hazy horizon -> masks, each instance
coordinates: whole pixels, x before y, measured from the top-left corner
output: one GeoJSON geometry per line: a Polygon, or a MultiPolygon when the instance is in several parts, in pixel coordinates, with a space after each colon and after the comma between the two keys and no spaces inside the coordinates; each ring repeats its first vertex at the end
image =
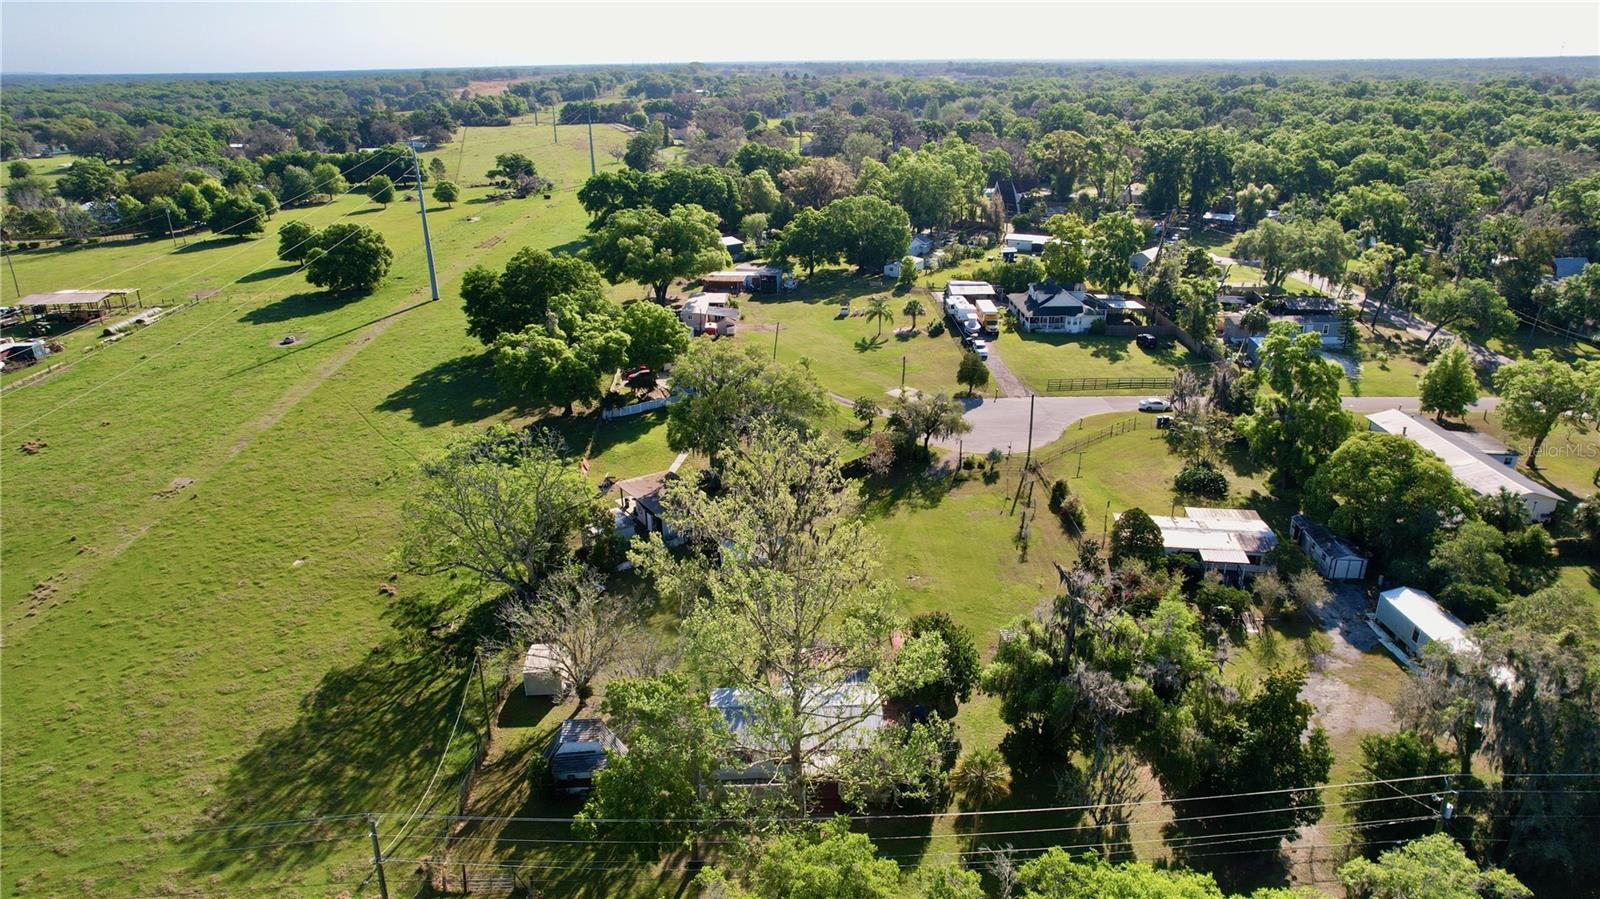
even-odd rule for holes
{"type": "Polygon", "coordinates": [[[228,75],[598,65],[980,62],[998,63],[1201,64],[1475,61],[1587,61],[1600,57],[1600,3],[1552,0],[1524,3],[1349,2],[1213,3],[840,3],[616,2],[526,4],[405,2],[23,2],[0,2],[0,71],[9,76],[228,75]],[[820,14],[848,6],[850,27],[839,27],[839,15],[820,14]]]}

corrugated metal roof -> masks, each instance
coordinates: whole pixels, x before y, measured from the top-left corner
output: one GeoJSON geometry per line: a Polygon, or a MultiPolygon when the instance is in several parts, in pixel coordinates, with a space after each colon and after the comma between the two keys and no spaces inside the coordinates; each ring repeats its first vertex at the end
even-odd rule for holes
{"type": "Polygon", "coordinates": [[[1186,517],[1150,516],[1161,530],[1164,547],[1168,552],[1198,552],[1208,561],[1227,561],[1241,564],[1249,562],[1246,554],[1262,554],[1277,546],[1277,536],[1258,514],[1252,510],[1185,507],[1186,517]],[[1217,555],[1216,560],[1206,556],[1208,552],[1217,555]]]}
{"type": "Polygon", "coordinates": [[[1404,436],[1438,456],[1462,483],[1481,495],[1493,495],[1503,488],[1519,496],[1540,496],[1559,502],[1558,496],[1507,466],[1482,455],[1481,440],[1473,441],[1459,440],[1425,420],[1396,409],[1370,413],[1367,417],[1377,431],[1404,436]]]}
{"type": "Polygon", "coordinates": [[[15,303],[20,306],[50,306],[87,304],[100,302],[111,296],[127,294],[128,290],[114,289],[112,290],[66,290],[26,295],[15,303]]]}

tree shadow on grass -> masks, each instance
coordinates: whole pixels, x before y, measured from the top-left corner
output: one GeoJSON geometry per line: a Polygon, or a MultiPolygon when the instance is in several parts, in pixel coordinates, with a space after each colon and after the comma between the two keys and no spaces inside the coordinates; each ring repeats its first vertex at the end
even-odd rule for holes
{"type": "Polygon", "coordinates": [[[238,321],[250,324],[269,324],[287,322],[310,316],[320,315],[335,311],[360,299],[360,294],[336,294],[324,291],[305,291],[287,296],[264,306],[250,310],[242,315],[238,321]]]}
{"type": "Polygon", "coordinates": [[[888,344],[888,340],[880,335],[870,337],[864,337],[858,338],[853,345],[857,352],[868,352],[881,349],[888,344]]]}
{"type": "Polygon", "coordinates": [[[174,251],[174,255],[185,255],[202,252],[211,249],[216,249],[237,246],[254,239],[260,238],[241,235],[212,235],[202,239],[190,234],[187,243],[174,251]]]}
{"type": "MultiPolygon", "coordinates": [[[[652,431],[666,423],[668,414],[665,409],[605,422],[600,422],[593,432],[593,438],[589,453],[589,458],[596,458],[616,447],[633,444],[649,436],[652,431]]],[[[582,447],[571,447],[576,450],[582,447]]]]}
{"type": "Polygon", "coordinates": [[[881,476],[871,475],[860,482],[863,512],[870,517],[886,517],[903,505],[910,509],[928,509],[940,504],[952,488],[952,478],[928,474],[925,461],[909,462],[910,468],[899,466],[888,474],[881,476]]]}
{"type": "Polygon", "coordinates": [[[883,292],[884,286],[881,280],[862,277],[848,270],[838,269],[823,269],[811,276],[802,276],[802,285],[795,290],[776,294],[760,294],[752,296],[756,301],[762,303],[800,302],[808,304],[827,303],[835,304],[844,299],[858,299],[866,295],[883,292]]]}
{"type": "MultiPolygon", "coordinates": [[[[365,812],[409,811],[417,805],[435,771],[443,771],[421,813],[454,812],[454,785],[462,774],[459,766],[486,714],[481,693],[472,683],[472,654],[498,603],[479,600],[476,585],[461,581],[446,597],[429,599],[407,594],[394,599],[383,613],[393,630],[355,663],[329,671],[313,691],[302,698],[292,722],[262,730],[252,748],[236,761],[203,815],[213,826],[198,826],[182,843],[194,856],[188,870],[196,882],[227,883],[291,878],[335,857],[364,857],[365,821],[347,816],[365,812]],[[251,822],[305,821],[271,829],[236,827],[251,822]],[[409,784],[403,796],[395,792],[398,784],[409,784]],[[453,760],[440,769],[440,758],[453,760]]],[[[379,833],[397,834],[404,821],[384,819],[379,833]]],[[[365,877],[365,863],[352,864],[351,881],[365,877]]]]}
{"type": "Polygon", "coordinates": [[[236,283],[252,283],[292,274],[300,269],[300,265],[296,263],[286,263],[286,264],[251,272],[236,279],[236,283]]]}
{"type": "Polygon", "coordinates": [[[492,367],[486,354],[467,354],[438,364],[418,374],[408,383],[389,395],[376,407],[379,411],[408,413],[413,421],[428,427],[444,424],[464,424],[479,421],[504,411],[512,405],[500,396],[494,380],[492,367]]]}
{"type": "MultiPolygon", "coordinates": [[[[360,662],[330,671],[301,703],[294,721],[262,731],[254,746],[236,761],[207,810],[206,820],[220,826],[389,810],[394,805],[415,805],[415,799],[396,804],[392,789],[396,783],[425,784],[443,754],[470,669],[462,660],[431,652],[419,652],[392,638],[372,648],[360,662]]],[[[185,850],[199,853],[188,868],[195,881],[234,883],[288,877],[360,846],[365,822],[344,819],[269,829],[196,830],[185,842],[185,850]]],[[[434,789],[433,799],[450,802],[452,791],[434,789]]]]}

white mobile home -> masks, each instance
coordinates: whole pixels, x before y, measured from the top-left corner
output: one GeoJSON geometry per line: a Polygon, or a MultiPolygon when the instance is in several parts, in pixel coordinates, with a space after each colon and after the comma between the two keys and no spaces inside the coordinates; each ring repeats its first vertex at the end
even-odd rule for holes
{"type": "Polygon", "coordinates": [[[1399,587],[1380,593],[1374,619],[1402,647],[1413,656],[1419,654],[1424,646],[1432,642],[1439,642],[1455,650],[1472,646],[1471,641],[1465,634],[1465,625],[1451,613],[1444,609],[1426,592],[1409,587],[1399,587]]]}
{"type": "Polygon", "coordinates": [[[1370,430],[1404,436],[1438,456],[1452,471],[1456,478],[1479,495],[1491,496],[1505,489],[1521,498],[1532,522],[1546,521],[1560,505],[1560,497],[1503,463],[1507,459],[1515,460],[1515,455],[1504,451],[1493,453],[1486,451],[1483,435],[1453,432],[1440,427],[1422,416],[1414,416],[1396,409],[1369,414],[1370,430]]]}
{"type": "Polygon", "coordinates": [[[1006,235],[1005,245],[1019,252],[1034,254],[1041,253],[1047,244],[1055,239],[1049,235],[1013,232],[1006,235]]]}

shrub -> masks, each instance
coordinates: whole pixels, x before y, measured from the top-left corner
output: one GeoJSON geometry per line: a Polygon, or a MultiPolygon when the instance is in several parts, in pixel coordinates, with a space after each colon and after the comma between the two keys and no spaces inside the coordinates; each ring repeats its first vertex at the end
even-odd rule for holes
{"type": "Polygon", "coordinates": [[[1103,336],[1106,332],[1106,324],[1104,319],[1097,318],[1090,323],[1088,333],[1095,336],[1103,336]]]}
{"type": "Polygon", "coordinates": [[[1227,621],[1236,621],[1251,604],[1251,594],[1247,591],[1224,584],[1214,571],[1202,579],[1195,595],[1195,603],[1202,613],[1215,619],[1227,621]]]}
{"type": "Polygon", "coordinates": [[[874,421],[881,413],[881,409],[878,403],[869,396],[863,396],[856,399],[853,408],[853,416],[865,427],[870,427],[874,421]]]}
{"type": "Polygon", "coordinates": [[[1175,477],[1175,487],[1179,493],[1213,499],[1222,499],[1227,496],[1229,487],[1225,476],[1210,465],[1202,463],[1188,465],[1175,477]]]}
{"type": "Polygon", "coordinates": [[[1081,499],[1075,495],[1067,495],[1055,512],[1064,530],[1074,537],[1083,535],[1086,522],[1086,513],[1081,499]]]}
{"type": "Polygon", "coordinates": [[[927,326],[927,336],[934,337],[941,335],[944,331],[944,326],[942,322],[938,321],[934,321],[927,326]]]}
{"type": "Polygon", "coordinates": [[[990,466],[998,466],[1004,459],[1004,454],[997,448],[993,448],[985,455],[990,466]]]}
{"type": "Polygon", "coordinates": [[[1060,513],[1063,503],[1070,494],[1070,488],[1065,480],[1058,479],[1052,484],[1048,502],[1048,507],[1052,513],[1060,513]]]}

